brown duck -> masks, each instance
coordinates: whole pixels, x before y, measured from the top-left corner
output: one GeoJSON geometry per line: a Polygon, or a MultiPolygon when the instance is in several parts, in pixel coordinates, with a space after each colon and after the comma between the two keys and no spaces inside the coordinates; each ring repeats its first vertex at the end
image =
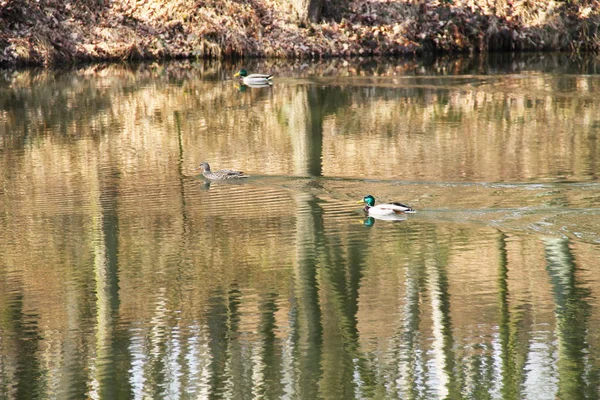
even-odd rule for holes
{"type": "Polygon", "coordinates": [[[221,180],[234,179],[247,178],[248,176],[243,173],[244,172],[226,169],[215,171],[211,171],[210,166],[207,162],[202,162],[199,166],[198,170],[202,169],[202,175],[206,178],[210,180],[221,180]]]}

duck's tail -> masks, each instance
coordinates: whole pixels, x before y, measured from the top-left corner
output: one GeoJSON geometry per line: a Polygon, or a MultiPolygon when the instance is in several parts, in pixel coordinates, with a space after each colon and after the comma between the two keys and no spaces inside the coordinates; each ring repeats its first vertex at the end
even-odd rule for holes
{"type": "Polygon", "coordinates": [[[391,203],[395,206],[394,211],[398,212],[407,213],[416,213],[416,209],[415,211],[412,207],[402,203],[397,202],[393,202],[395,203],[391,203]]]}

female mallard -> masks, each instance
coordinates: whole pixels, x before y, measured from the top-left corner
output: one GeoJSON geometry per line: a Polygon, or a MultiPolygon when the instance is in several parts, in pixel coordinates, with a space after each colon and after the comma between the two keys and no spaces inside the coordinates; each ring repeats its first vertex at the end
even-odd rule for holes
{"type": "Polygon", "coordinates": [[[397,202],[380,204],[376,206],[375,203],[375,198],[371,195],[367,195],[361,200],[357,203],[366,203],[366,204],[363,210],[370,215],[384,215],[397,214],[412,213],[416,212],[413,208],[404,204],[397,202]]]}
{"type": "Polygon", "coordinates": [[[233,77],[241,77],[241,81],[245,84],[249,86],[256,85],[265,85],[270,84],[273,77],[272,75],[264,74],[252,74],[248,75],[248,72],[244,69],[240,69],[233,77]]]}
{"type": "Polygon", "coordinates": [[[202,169],[202,175],[206,178],[210,180],[220,180],[233,179],[246,178],[249,176],[244,175],[244,173],[240,171],[225,169],[212,172],[208,163],[206,162],[202,162],[197,170],[202,169]]]}

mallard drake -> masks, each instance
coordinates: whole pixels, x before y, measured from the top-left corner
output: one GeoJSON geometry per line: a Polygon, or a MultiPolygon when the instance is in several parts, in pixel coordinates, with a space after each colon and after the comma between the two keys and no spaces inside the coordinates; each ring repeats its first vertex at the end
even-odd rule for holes
{"type": "Polygon", "coordinates": [[[397,214],[412,213],[416,212],[413,208],[407,205],[397,202],[390,203],[386,203],[375,205],[375,198],[371,195],[367,195],[361,200],[357,203],[367,203],[363,209],[363,210],[370,215],[386,215],[397,214]]]}
{"type": "Polygon", "coordinates": [[[207,162],[202,162],[197,170],[202,170],[202,175],[206,178],[210,180],[220,180],[233,179],[246,178],[249,176],[244,175],[244,173],[240,171],[225,169],[212,172],[210,166],[207,162]]]}
{"type": "Polygon", "coordinates": [[[250,74],[244,69],[240,69],[233,77],[240,77],[242,82],[246,85],[250,86],[257,85],[270,85],[273,78],[273,75],[263,74],[250,74]]]}

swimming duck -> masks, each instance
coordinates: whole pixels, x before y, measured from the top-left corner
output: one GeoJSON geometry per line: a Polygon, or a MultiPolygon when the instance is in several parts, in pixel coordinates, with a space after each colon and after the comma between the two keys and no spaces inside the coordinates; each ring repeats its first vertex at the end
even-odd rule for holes
{"type": "Polygon", "coordinates": [[[210,166],[207,162],[202,162],[199,166],[198,170],[202,169],[202,175],[206,178],[210,180],[220,180],[233,179],[246,178],[249,176],[244,175],[244,173],[240,171],[225,169],[212,172],[210,166]]]}
{"type": "Polygon", "coordinates": [[[375,205],[375,198],[371,195],[367,195],[361,200],[357,203],[366,203],[366,204],[363,210],[370,215],[384,215],[397,214],[412,213],[416,212],[413,208],[407,205],[397,202],[375,205]]]}
{"type": "Polygon", "coordinates": [[[250,74],[244,69],[240,69],[233,77],[241,77],[241,81],[247,86],[260,85],[270,85],[273,77],[272,75],[264,74],[250,74]]]}

